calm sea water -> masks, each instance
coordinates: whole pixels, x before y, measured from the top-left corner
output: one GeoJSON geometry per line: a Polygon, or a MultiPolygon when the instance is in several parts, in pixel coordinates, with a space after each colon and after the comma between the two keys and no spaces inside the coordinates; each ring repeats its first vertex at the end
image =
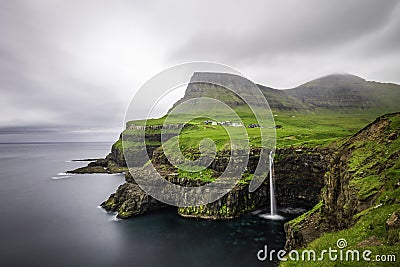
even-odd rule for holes
{"type": "MultiPolygon", "coordinates": [[[[267,244],[269,249],[281,249],[285,240],[283,228],[284,221],[273,221],[264,219],[257,215],[249,215],[236,220],[219,222],[184,219],[178,216],[174,208],[164,210],[126,220],[115,221],[115,215],[106,213],[97,206],[124,181],[123,175],[66,175],[62,172],[87,164],[83,162],[69,162],[73,159],[92,158],[102,157],[108,153],[111,144],[103,143],[43,143],[39,144],[0,144],[0,266],[231,266],[275,266],[277,262],[259,262],[255,254],[267,244]]],[[[293,216],[283,214],[288,219],[293,216]]]]}

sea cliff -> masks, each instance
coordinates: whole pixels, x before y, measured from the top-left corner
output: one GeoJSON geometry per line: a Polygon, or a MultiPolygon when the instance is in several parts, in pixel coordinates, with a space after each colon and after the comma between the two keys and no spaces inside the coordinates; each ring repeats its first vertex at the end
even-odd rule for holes
{"type": "Polygon", "coordinates": [[[400,152],[400,113],[383,115],[354,135],[341,145],[333,156],[324,179],[325,186],[321,193],[321,200],[313,209],[299,217],[285,224],[285,228],[287,236],[286,249],[324,249],[335,244],[329,243],[340,238],[346,239],[348,248],[353,249],[368,248],[375,253],[381,252],[398,254],[400,250],[400,152]]]}

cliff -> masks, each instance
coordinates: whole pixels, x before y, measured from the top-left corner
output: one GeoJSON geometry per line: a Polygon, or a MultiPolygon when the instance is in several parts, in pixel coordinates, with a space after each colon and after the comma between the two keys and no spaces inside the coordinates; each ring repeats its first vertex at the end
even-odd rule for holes
{"type": "MultiPolygon", "coordinates": [[[[276,150],[275,175],[276,199],[281,207],[298,207],[309,209],[319,201],[319,193],[323,186],[323,175],[327,168],[328,157],[332,151],[326,148],[289,148],[276,150]]],[[[249,193],[247,176],[242,180],[230,192],[217,201],[203,206],[178,208],[178,212],[181,216],[208,219],[229,219],[237,217],[259,208],[269,205],[269,182],[268,178],[255,192],[249,193]]],[[[146,167],[142,167],[130,173],[126,173],[126,183],[118,188],[116,192],[110,196],[108,200],[102,203],[102,207],[109,211],[118,212],[118,217],[125,218],[140,214],[166,206],[146,194],[135,182],[133,178],[137,175],[146,175],[146,167]]],[[[185,186],[198,186],[206,183],[207,179],[195,177],[188,178],[185,174],[180,174],[168,161],[162,151],[158,149],[153,154],[152,162],[155,167],[162,175],[166,179],[173,183],[185,186]]],[[[213,173],[210,177],[219,175],[226,166],[227,151],[223,151],[218,153],[211,167],[213,173]]],[[[257,166],[259,149],[254,148],[248,166],[250,173],[257,166]]]]}
{"type": "Polygon", "coordinates": [[[286,250],[302,247],[324,249],[333,245],[328,243],[335,239],[344,238],[348,241],[348,248],[355,248],[368,247],[374,252],[400,252],[400,159],[400,113],[395,113],[382,116],[355,134],[340,146],[330,162],[328,170],[325,176],[325,186],[322,192],[322,201],[316,205],[313,209],[285,225],[287,235],[286,250]]]}

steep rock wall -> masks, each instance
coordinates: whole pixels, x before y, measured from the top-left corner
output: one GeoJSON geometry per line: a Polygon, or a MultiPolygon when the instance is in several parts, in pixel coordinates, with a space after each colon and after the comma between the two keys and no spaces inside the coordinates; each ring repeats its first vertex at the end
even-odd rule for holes
{"type": "MultiPolygon", "coordinates": [[[[319,200],[319,193],[323,186],[323,175],[326,170],[327,164],[327,158],[331,151],[329,149],[288,148],[276,150],[275,179],[275,185],[277,204],[283,207],[298,207],[309,208],[316,204],[319,200]]],[[[228,219],[240,216],[258,208],[269,206],[270,201],[269,194],[269,179],[266,179],[260,187],[254,192],[250,193],[248,190],[248,184],[239,183],[228,193],[220,199],[214,202],[203,206],[193,207],[178,208],[179,214],[185,217],[192,217],[210,219],[228,219]]],[[[137,186],[131,174],[127,172],[126,177],[126,183],[118,188],[117,192],[111,195],[109,199],[102,204],[105,209],[111,211],[118,211],[122,218],[144,213],[148,211],[162,207],[163,205],[149,196],[137,186]]],[[[173,169],[169,170],[168,161],[163,154],[156,150],[153,155],[153,164],[160,166],[160,169],[166,170],[163,176],[171,182],[185,186],[197,186],[205,184],[198,180],[194,180],[176,177],[173,169]]],[[[217,171],[223,170],[227,161],[227,156],[224,152],[218,155],[212,164],[212,168],[217,171]]],[[[260,150],[254,150],[250,158],[248,166],[248,170],[254,170],[258,162],[257,154],[260,150]]],[[[132,173],[135,175],[145,175],[139,170],[132,173]]]]}

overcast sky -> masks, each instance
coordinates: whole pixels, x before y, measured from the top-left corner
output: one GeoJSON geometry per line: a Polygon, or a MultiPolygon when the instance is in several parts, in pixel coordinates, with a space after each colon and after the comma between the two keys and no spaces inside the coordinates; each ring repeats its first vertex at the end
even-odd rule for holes
{"type": "Polygon", "coordinates": [[[336,72],[349,72],[370,80],[400,83],[400,1],[360,0],[333,1],[329,0],[255,1],[171,1],[47,0],[0,0],[0,142],[23,141],[91,140],[96,141],[114,141],[123,127],[124,113],[135,92],[147,79],[166,68],[181,63],[191,61],[213,61],[229,65],[237,69],[256,82],[277,88],[291,88],[317,77],[336,72]]]}

